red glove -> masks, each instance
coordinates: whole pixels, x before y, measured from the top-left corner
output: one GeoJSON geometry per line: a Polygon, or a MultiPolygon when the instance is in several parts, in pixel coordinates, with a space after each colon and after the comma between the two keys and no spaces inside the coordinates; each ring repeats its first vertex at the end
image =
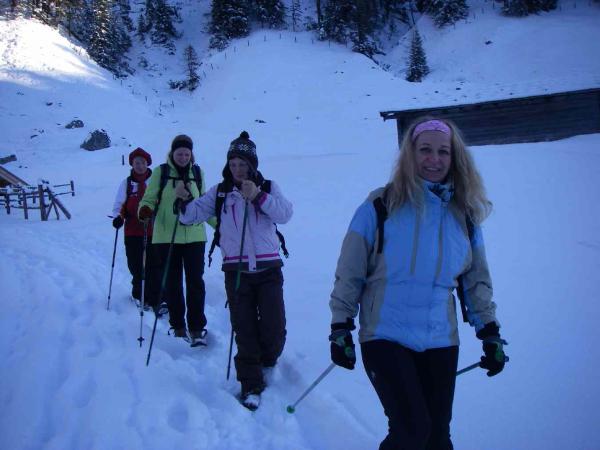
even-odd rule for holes
{"type": "Polygon", "coordinates": [[[138,217],[141,221],[145,221],[151,219],[153,215],[153,211],[147,206],[142,206],[139,211],[138,213],[138,217]]]}

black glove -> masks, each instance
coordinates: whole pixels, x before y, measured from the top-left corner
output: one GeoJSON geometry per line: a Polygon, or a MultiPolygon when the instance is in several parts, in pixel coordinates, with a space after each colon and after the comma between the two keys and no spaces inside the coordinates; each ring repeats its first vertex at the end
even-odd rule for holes
{"type": "Polygon", "coordinates": [[[486,373],[490,377],[498,374],[503,370],[505,363],[508,359],[503,350],[503,346],[508,344],[505,340],[500,337],[498,326],[494,322],[490,322],[482,329],[477,333],[477,337],[483,341],[482,345],[484,354],[481,358],[480,367],[489,371],[486,373]]]}
{"type": "Polygon", "coordinates": [[[120,216],[117,216],[113,219],[112,224],[115,229],[118,229],[122,227],[124,223],[124,222],[123,218],[119,215],[120,216]]]}
{"type": "Polygon", "coordinates": [[[174,215],[185,214],[187,205],[193,201],[193,197],[190,197],[188,200],[184,200],[180,198],[177,198],[174,203],[173,207],[173,211],[174,215]]]}
{"type": "Polygon", "coordinates": [[[349,319],[344,323],[335,323],[330,326],[332,331],[329,337],[331,344],[331,358],[334,363],[339,366],[353,371],[356,361],[355,347],[352,336],[351,330],[355,329],[353,319],[349,319]]]}

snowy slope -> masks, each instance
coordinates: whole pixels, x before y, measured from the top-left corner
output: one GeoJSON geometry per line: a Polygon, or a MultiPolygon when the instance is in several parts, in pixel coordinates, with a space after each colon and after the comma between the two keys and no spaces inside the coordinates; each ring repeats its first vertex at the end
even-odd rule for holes
{"type": "MultiPolygon", "coordinates": [[[[554,61],[564,58],[599,75],[597,60],[588,56],[597,50],[600,32],[589,25],[600,13],[591,7],[586,12],[550,13],[590,38],[576,42],[588,50],[581,58],[571,55],[572,47],[552,46],[554,53],[530,65],[522,58],[522,71],[474,71],[509,58],[513,43],[489,60],[484,51],[456,59],[447,51],[432,52],[431,65],[437,68],[426,83],[416,86],[395,78],[363,57],[336,46],[312,41],[309,33],[261,32],[203,59],[203,85],[194,95],[165,90],[166,80],[179,78],[177,62],[157,50],[134,49],[151,52],[158,70],[119,82],[89,61],[82,50],[54,31],[33,21],[0,21],[0,155],[16,153],[18,161],[5,166],[33,184],[40,176],[55,183],[74,179],[78,195],[63,198],[74,219],[44,222],[0,213],[0,247],[4,256],[0,277],[4,313],[0,321],[0,368],[5,375],[1,396],[0,447],[20,449],[157,449],[181,447],[197,449],[374,449],[385,434],[385,417],[361,367],[351,372],[336,368],[291,416],[284,411],[329,364],[328,345],[329,312],[327,304],[340,244],[351,215],[370,190],[387,181],[396,152],[395,126],[380,120],[378,111],[434,101],[426,94],[433,88],[450,101],[462,71],[473,77],[463,81],[485,96],[498,96],[494,83],[510,86],[535,69],[540,75],[537,86],[551,86],[555,78],[566,90],[579,83],[598,83],[554,61]],[[282,359],[270,378],[261,409],[253,414],[237,405],[238,382],[225,380],[229,332],[222,277],[218,264],[206,271],[207,311],[211,341],[207,349],[189,349],[166,335],[167,323],[160,322],[150,367],[144,367],[148,341],[138,348],[139,316],[127,299],[129,283],[122,243],[119,239],[111,312],[105,309],[114,232],[107,218],[118,183],[128,173],[120,158],[139,144],[152,153],[156,165],[164,159],[171,138],[182,131],[194,137],[197,157],[211,185],[218,181],[229,141],[246,128],[257,144],[261,171],[278,182],[296,208],[292,222],[282,228],[292,254],[284,269],[289,338],[282,359]],[[85,136],[95,128],[105,128],[114,140],[112,148],[91,153],[78,148],[85,136]],[[87,124],[83,130],[66,130],[63,125],[77,116],[87,124]],[[553,77],[543,77],[552,67],[553,77]]],[[[462,376],[458,381],[452,430],[456,449],[599,449],[600,389],[594,381],[600,356],[595,323],[600,307],[594,300],[598,280],[600,212],[592,206],[597,195],[600,134],[547,143],[473,148],[496,208],[485,227],[488,254],[510,362],[504,374],[490,380],[480,371],[462,376]]],[[[457,49],[480,29],[475,21],[454,33],[426,31],[426,45],[457,49]]],[[[479,359],[480,348],[470,328],[462,328],[461,367],[479,359]]],[[[146,315],[143,334],[148,339],[152,322],[146,315]]],[[[499,30],[505,26],[500,18],[486,28],[499,30]]],[[[535,24],[542,16],[522,21],[535,24]]],[[[532,53],[538,43],[527,41],[532,53]]],[[[191,10],[184,20],[196,20],[191,10]]]]}
{"type": "MultiPolygon", "coordinates": [[[[500,16],[499,8],[501,3],[484,0],[470,0],[470,16],[452,27],[437,29],[428,16],[422,17],[417,24],[423,39],[423,44],[431,74],[408,95],[402,92],[392,96],[388,109],[405,109],[466,103],[581,89],[600,86],[599,5],[584,1],[558,1],[559,9],[522,18],[511,18],[500,16]]],[[[382,60],[392,65],[392,71],[404,78],[405,62],[411,40],[411,33],[407,33],[382,60]]]]}

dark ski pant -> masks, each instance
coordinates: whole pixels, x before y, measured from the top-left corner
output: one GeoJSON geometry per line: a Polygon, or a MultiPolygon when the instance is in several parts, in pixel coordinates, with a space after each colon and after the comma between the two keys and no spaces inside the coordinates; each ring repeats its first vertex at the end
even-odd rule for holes
{"type": "Polygon", "coordinates": [[[273,367],[276,363],[283,350],[286,337],[286,324],[283,294],[283,277],[281,268],[277,267],[254,273],[241,273],[239,289],[235,292],[237,271],[225,271],[225,285],[229,306],[231,323],[234,331],[237,348],[237,353],[234,359],[238,380],[242,385],[242,394],[253,392],[261,392],[264,388],[262,367],[273,367]]]}
{"type": "MultiPolygon", "coordinates": [[[[205,305],[205,286],[203,278],[204,264],[205,242],[195,242],[184,244],[173,244],[171,258],[167,276],[164,296],[167,300],[169,312],[169,321],[171,326],[176,329],[186,328],[186,317],[187,319],[187,328],[190,332],[199,331],[205,328],[207,322],[204,311],[205,305]],[[183,285],[183,271],[185,271],[185,281],[186,289],[184,298],[183,285]]],[[[166,243],[155,244],[159,256],[161,269],[160,273],[161,281],[166,264],[170,244],[166,243]]]]}
{"type": "MultiPolygon", "coordinates": [[[[125,236],[125,247],[128,267],[132,277],[132,290],[131,294],[134,299],[141,300],[143,261],[143,236],[125,236]]],[[[148,236],[146,250],[145,273],[144,302],[150,306],[154,306],[158,304],[157,297],[158,296],[156,283],[157,275],[160,271],[159,262],[156,256],[156,248],[151,242],[151,236],[148,236]]]]}
{"type": "Polygon", "coordinates": [[[453,446],[450,437],[450,429],[458,356],[458,346],[454,346],[417,352],[387,340],[375,340],[361,344],[363,363],[368,376],[376,391],[388,419],[389,433],[380,445],[379,450],[452,450],[453,446]]]}

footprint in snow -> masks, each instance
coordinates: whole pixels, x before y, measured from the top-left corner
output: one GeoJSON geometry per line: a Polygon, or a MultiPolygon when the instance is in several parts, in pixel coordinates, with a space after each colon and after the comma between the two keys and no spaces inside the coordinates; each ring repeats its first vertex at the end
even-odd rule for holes
{"type": "Polygon", "coordinates": [[[174,429],[182,433],[186,432],[189,426],[189,413],[186,406],[180,403],[173,405],[169,408],[167,420],[169,425],[174,429]]]}
{"type": "Polygon", "coordinates": [[[97,387],[96,382],[89,373],[76,389],[73,397],[76,407],[83,408],[87,406],[94,395],[97,387]]]}

